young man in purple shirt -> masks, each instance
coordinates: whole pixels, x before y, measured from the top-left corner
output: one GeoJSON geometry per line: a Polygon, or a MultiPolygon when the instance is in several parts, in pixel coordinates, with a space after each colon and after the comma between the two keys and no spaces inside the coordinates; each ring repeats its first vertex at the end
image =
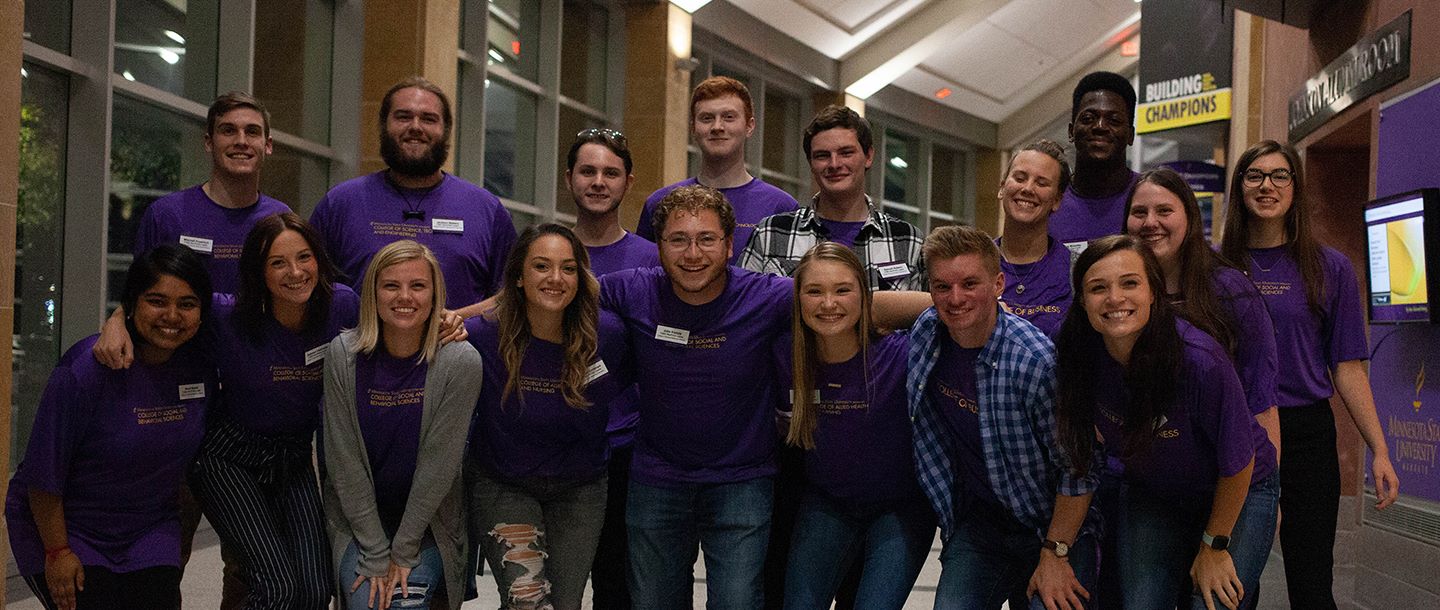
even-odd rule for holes
{"type": "Polygon", "coordinates": [[[1088,240],[1121,232],[1123,228],[1123,208],[1129,191],[1138,175],[1127,166],[1126,154],[1135,137],[1133,120],[1136,106],[1136,94],[1128,79],[1118,74],[1100,71],[1088,74],[1079,81],[1072,94],[1072,118],[1068,128],[1070,140],[1076,148],[1076,163],[1073,180],[1063,196],[1059,210],[1050,217],[1050,235],[1076,253],[1083,251],[1088,240]]]}
{"type": "Polygon", "coordinates": [[[1031,609],[1079,602],[1094,581],[1095,519],[1087,519],[1090,497],[1098,482],[1092,469],[1086,477],[1077,477],[1055,431],[1055,348],[1049,339],[1029,322],[1002,309],[996,302],[1005,285],[999,251],[990,237],[974,227],[950,226],[937,229],[925,241],[924,249],[934,307],[922,314],[911,330],[907,390],[914,429],[915,462],[920,483],[939,518],[943,542],[942,571],[936,594],[937,608],[998,608],[1011,594],[1029,589],[1031,609]]]}
{"type": "Polygon", "coordinates": [[[801,258],[811,247],[822,241],[836,241],[849,247],[859,256],[867,271],[870,286],[882,290],[924,290],[925,280],[921,249],[923,234],[916,227],[885,212],[873,204],[866,192],[865,175],[873,160],[873,136],[868,122],[851,109],[833,104],[821,110],[804,131],[803,144],[818,191],[810,206],[768,217],[759,223],[736,264],[749,270],[790,276],[801,258]]]}
{"type": "MultiPolygon", "coordinates": [[[[658,251],[654,243],[622,228],[618,220],[618,209],[634,179],[632,158],[624,135],[611,129],[588,129],[578,134],[567,155],[566,183],[576,204],[577,218],[574,230],[590,255],[591,271],[598,277],[621,269],[660,267],[658,251]]],[[[628,585],[629,554],[626,538],[625,512],[634,437],[638,424],[638,391],[633,385],[609,402],[607,434],[609,438],[608,490],[605,520],[592,568],[592,586],[596,610],[631,608],[628,585]]]]}
{"type": "Polygon", "coordinates": [[[735,224],[733,211],[718,190],[689,185],[670,192],[654,211],[660,231],[660,268],[632,269],[607,274],[601,281],[601,305],[621,316],[636,358],[641,417],[632,466],[627,515],[631,565],[630,588],[635,608],[688,608],[697,543],[705,552],[709,607],[752,610],[762,605],[762,571],[770,525],[776,437],[771,411],[778,395],[778,381],[771,360],[771,344],[790,327],[792,281],[728,266],[735,224]]]}
{"type": "Polygon", "coordinates": [[[234,91],[217,97],[208,110],[204,144],[212,164],[210,178],[204,183],[170,194],[155,201],[146,208],[135,237],[133,251],[137,257],[162,243],[182,243],[204,257],[215,291],[234,294],[238,286],[238,263],[242,245],[251,228],[261,219],[271,215],[291,211],[287,205],[260,193],[260,174],[265,158],[273,152],[268,112],[258,100],[248,94],[234,91]]]}
{"type": "Polygon", "coordinates": [[[730,264],[738,264],[739,249],[744,247],[758,222],[771,215],[795,210],[799,205],[791,195],[749,174],[745,166],[745,148],[755,128],[753,104],[748,88],[737,80],[722,75],[703,80],[693,91],[690,112],[692,135],[701,153],[701,165],[698,175],[657,190],[648,197],[640,216],[636,232],[643,238],[657,242],[657,228],[652,225],[654,211],[661,199],[672,190],[681,186],[702,185],[719,190],[731,204],[736,220],[734,240],[738,247],[728,256],[730,264]]]}
{"type": "Polygon", "coordinates": [[[381,154],[388,168],[338,184],[317,205],[309,220],[325,241],[325,248],[357,291],[372,256],[387,244],[400,239],[412,239],[430,248],[439,261],[447,285],[447,307],[466,317],[479,313],[478,303],[495,292],[504,261],[516,234],[509,214],[495,196],[480,187],[441,170],[448,156],[453,118],[449,97],[436,85],[416,75],[394,85],[382,99],[379,118],[381,154]]]}

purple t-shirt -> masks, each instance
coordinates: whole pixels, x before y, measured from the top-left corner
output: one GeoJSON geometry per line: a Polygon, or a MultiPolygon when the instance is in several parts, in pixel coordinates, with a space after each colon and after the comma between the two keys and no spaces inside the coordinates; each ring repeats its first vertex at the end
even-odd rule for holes
{"type": "Polygon", "coordinates": [[[981,434],[976,370],[976,359],[982,348],[962,348],[947,336],[941,336],[940,354],[925,390],[945,429],[946,435],[945,449],[955,470],[955,497],[957,514],[963,514],[979,504],[995,507],[1003,507],[989,480],[981,434]]]}
{"type": "MultiPolygon", "coordinates": [[[[597,277],[624,269],[656,267],[660,266],[656,244],[631,232],[626,232],[622,239],[610,245],[597,247],[587,247],[593,274],[597,277]]],[[[607,431],[612,449],[630,446],[633,442],[639,419],[638,403],[639,399],[638,387],[632,386],[613,398],[608,406],[609,420],[607,431]]]]}
{"type": "Polygon", "coordinates": [[[681,302],[662,268],[633,269],[611,273],[601,280],[601,305],[622,317],[634,356],[640,392],[640,424],[632,466],[632,479],[645,485],[662,486],[690,483],[720,483],[739,482],[774,474],[775,433],[771,409],[777,404],[778,384],[771,350],[773,342],[790,328],[793,280],[728,267],[724,292],[711,302],[696,306],[681,302]]]}
{"type": "MultiPolygon", "coordinates": [[[[843,363],[819,364],[816,371],[816,390],[819,394],[816,411],[815,448],[805,452],[804,469],[807,490],[826,498],[852,515],[867,516],[924,500],[915,473],[912,448],[912,433],[905,392],[906,361],[908,345],[907,334],[896,333],[871,343],[864,358],[859,354],[843,363]]],[[[791,351],[787,345],[776,348],[783,387],[793,393],[791,351]]]]}
{"type": "Polygon", "coordinates": [[[164,364],[152,366],[137,361],[127,369],[111,370],[100,365],[90,353],[98,335],[80,341],[68,350],[53,370],[37,410],[26,453],[11,482],[5,510],[13,554],[22,575],[34,575],[44,571],[44,549],[30,509],[31,488],[62,497],[69,546],[81,562],[120,573],[160,566],[180,566],[180,525],[178,501],[179,487],[201,442],[205,427],[206,408],[216,389],[212,364],[193,344],[182,347],[164,364]]]}
{"type": "Polygon", "coordinates": [[[1276,470],[1276,453],[1264,430],[1250,413],[1240,382],[1224,349],[1212,338],[1181,319],[1176,321],[1184,352],[1175,402],[1157,423],[1149,449],[1135,456],[1125,456],[1122,429],[1130,399],[1121,365],[1101,349],[1091,357],[1096,358],[1096,427],[1104,439],[1107,455],[1122,460],[1125,480],[1166,496],[1206,501],[1213,495],[1218,478],[1238,474],[1254,459],[1252,484],[1265,480],[1276,470]]]}
{"type": "Polygon", "coordinates": [[[411,488],[418,457],[426,376],[429,366],[412,357],[396,358],[389,355],[382,346],[369,355],[356,354],[356,393],[357,417],[374,483],[377,510],[384,530],[394,533],[403,517],[411,488]]]}
{"type": "Polygon", "coordinates": [[[204,191],[200,184],[168,195],[153,202],[146,208],[135,237],[133,252],[137,257],[163,243],[179,243],[187,245],[201,255],[210,274],[214,292],[234,294],[239,286],[238,263],[245,239],[258,221],[272,215],[292,211],[286,204],[262,194],[254,205],[236,209],[228,208],[213,201],[204,191]]]}
{"type": "MultiPolygon", "coordinates": [[[[1053,339],[1057,336],[1072,299],[1070,280],[1071,262],[1071,253],[1060,240],[1050,237],[1048,250],[1040,260],[1023,264],[1013,264],[1001,258],[1001,269],[1005,276],[1006,283],[1001,299],[1011,312],[1027,320],[1053,339]]],[[[996,238],[997,248],[1002,238],[996,238]]]]}
{"type": "Polygon", "coordinates": [[[631,232],[626,232],[620,240],[605,246],[585,246],[590,258],[590,268],[596,277],[624,269],[652,267],[660,266],[657,247],[655,243],[631,232]]]}
{"type": "Polygon", "coordinates": [[[1284,362],[1288,374],[1277,376],[1276,404],[1281,407],[1304,406],[1329,398],[1334,392],[1329,373],[1331,368],[1343,361],[1369,359],[1369,349],[1365,331],[1365,318],[1358,286],[1351,263],[1343,254],[1329,247],[1321,247],[1321,264],[1324,280],[1322,315],[1315,314],[1308,306],[1305,286],[1294,257],[1286,246],[1251,250],[1250,276],[1264,298],[1270,312],[1276,334],[1278,362],[1284,362]]]}
{"type": "MultiPolygon", "coordinates": [[[[1242,271],[1223,265],[1218,267],[1212,280],[1215,295],[1220,305],[1235,323],[1235,352],[1232,360],[1245,392],[1248,406],[1252,414],[1259,415],[1275,404],[1278,365],[1276,352],[1275,331],[1264,299],[1249,278],[1242,271]]],[[[1183,295],[1171,295],[1173,304],[1183,303],[1183,295]]]]}
{"type": "Polygon", "coordinates": [[[516,237],[511,217],[495,196],[482,188],[446,173],[441,182],[429,191],[402,189],[389,182],[382,171],[343,182],[331,189],[317,205],[309,220],[323,238],[328,252],[354,289],[359,291],[371,258],[385,245],[401,239],[412,239],[429,247],[438,260],[446,282],[446,308],[455,309],[473,304],[493,294],[501,278],[505,259],[516,237]],[[424,210],[424,219],[404,218],[407,208],[424,210]]]}
{"type": "Polygon", "coordinates": [[[214,303],[213,349],[223,390],[220,397],[219,412],[250,432],[270,437],[309,438],[317,430],[322,402],[323,360],[328,343],[343,329],[355,327],[358,314],[358,297],[349,287],[336,283],[326,327],[310,333],[295,333],[283,327],[271,317],[265,317],[259,337],[252,338],[242,327],[234,315],[234,301],[227,295],[217,294],[214,303]]]}
{"type": "Polygon", "coordinates": [[[1082,197],[1075,192],[1073,184],[1063,195],[1060,208],[1049,218],[1049,230],[1051,237],[1061,242],[1074,253],[1082,252],[1089,240],[1122,232],[1124,225],[1124,206],[1129,193],[1139,175],[1132,171],[1126,188],[1104,197],[1092,198],[1082,197]]]}
{"type": "Polygon", "coordinates": [[[817,214],[816,219],[825,230],[829,241],[840,243],[848,248],[854,246],[855,239],[867,221],[848,222],[827,220],[817,214]]]}
{"type": "Polygon", "coordinates": [[[583,392],[592,405],[583,408],[569,406],[561,391],[561,378],[565,346],[535,338],[528,341],[520,368],[520,379],[508,398],[501,402],[509,372],[499,352],[499,325],[478,315],[466,321],[470,341],[482,357],[484,376],[472,431],[471,456],[481,468],[503,479],[538,477],[576,481],[594,480],[605,473],[609,446],[606,433],[609,416],[607,406],[619,393],[634,387],[624,329],[618,317],[602,310],[599,317],[597,353],[589,368],[590,381],[583,392]]]}
{"type": "MultiPolygon", "coordinates": [[[[798,202],[788,193],[757,178],[739,187],[719,189],[734,209],[736,223],[732,251],[729,263],[735,265],[759,222],[768,216],[793,211],[799,207],[798,202]]],[[[679,187],[698,185],[697,179],[692,177],[677,183],[662,187],[647,198],[638,221],[636,233],[647,240],[656,241],[655,231],[652,225],[652,216],[660,201],[669,193],[679,187]]]]}

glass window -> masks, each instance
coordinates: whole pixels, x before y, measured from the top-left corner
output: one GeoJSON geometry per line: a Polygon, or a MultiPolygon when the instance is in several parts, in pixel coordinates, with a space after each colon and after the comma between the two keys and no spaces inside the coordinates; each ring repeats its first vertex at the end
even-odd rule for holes
{"type": "Polygon", "coordinates": [[[569,148],[573,143],[578,132],[588,128],[604,126],[602,122],[562,104],[559,110],[559,128],[558,133],[557,156],[559,172],[556,208],[557,212],[565,214],[575,215],[577,211],[576,205],[564,179],[569,148]]]}
{"type": "Polygon", "coordinates": [[[524,202],[534,202],[534,136],[536,128],[536,102],[533,97],[496,79],[487,79],[485,86],[484,187],[497,196],[524,202]]]}
{"type": "Polygon", "coordinates": [[[533,81],[537,79],[538,69],[537,55],[540,24],[540,2],[533,0],[491,0],[488,4],[490,15],[488,22],[488,64],[501,66],[513,73],[533,81]]]}
{"type": "Polygon", "coordinates": [[[46,0],[43,4],[38,2],[32,4],[30,10],[24,11],[24,39],[48,48],[68,54],[70,50],[71,9],[71,0],[46,0]]]}
{"type": "Polygon", "coordinates": [[[293,149],[276,145],[272,156],[267,159],[261,173],[261,191],[287,204],[303,218],[308,218],[315,205],[325,194],[330,187],[329,174],[329,160],[305,154],[293,149]]]}
{"type": "Polygon", "coordinates": [[[967,219],[962,187],[964,152],[937,145],[933,147],[931,182],[931,228],[959,222],[967,219]]]}
{"type": "Polygon", "coordinates": [[[271,128],[321,143],[329,143],[334,8],[330,0],[257,0],[255,12],[255,34],[254,95],[265,104],[271,115],[271,128]],[[272,60],[277,53],[283,53],[284,61],[272,60]]]}
{"type": "Polygon", "coordinates": [[[137,81],[204,104],[208,104],[215,98],[218,45],[218,30],[219,0],[190,0],[183,2],[168,0],[117,0],[115,31],[115,71],[127,80],[137,81]]]}
{"type": "Polygon", "coordinates": [[[800,101],[767,88],[764,98],[763,163],[764,168],[784,175],[800,177],[800,160],[804,157],[800,139],[800,135],[804,128],[800,121],[800,101]]]}
{"type": "Polygon", "coordinates": [[[135,234],[146,207],[156,199],[182,188],[203,182],[211,172],[210,161],[203,148],[204,125],[201,120],[184,117],[117,95],[114,104],[111,149],[111,191],[109,197],[108,246],[111,276],[107,291],[112,302],[116,302],[123,287],[116,279],[117,275],[122,278],[131,258],[135,234]]]}
{"type": "Polygon", "coordinates": [[[604,111],[607,79],[608,10],[590,1],[566,0],[563,9],[561,45],[562,64],[561,75],[561,94],[596,109],[604,111]]]}
{"type": "Polygon", "coordinates": [[[518,233],[529,227],[539,222],[540,218],[538,215],[529,212],[511,208],[507,211],[511,214],[512,223],[518,233]]]}
{"type": "Polygon", "coordinates": [[[30,64],[22,64],[19,142],[14,313],[12,345],[12,438],[10,462],[12,470],[26,450],[35,411],[49,376],[62,351],[56,320],[61,303],[66,154],[68,78],[30,64]]]}
{"type": "Polygon", "coordinates": [[[912,198],[916,195],[915,181],[917,173],[916,155],[918,151],[918,144],[913,140],[887,129],[884,134],[886,159],[874,161],[883,166],[884,186],[883,196],[886,201],[914,205],[912,198]]]}

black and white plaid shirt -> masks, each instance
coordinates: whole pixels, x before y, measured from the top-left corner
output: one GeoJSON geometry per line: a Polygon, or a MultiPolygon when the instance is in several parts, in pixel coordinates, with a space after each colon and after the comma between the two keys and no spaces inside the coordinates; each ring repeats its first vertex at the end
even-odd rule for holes
{"type": "MultiPolygon", "coordinates": [[[[851,249],[857,254],[867,270],[871,288],[878,290],[914,290],[923,291],[928,289],[921,248],[924,237],[918,228],[877,208],[867,197],[868,218],[856,236],[851,249]]],[[[812,202],[810,206],[802,207],[792,212],[768,216],[757,225],[737,264],[747,270],[791,277],[802,256],[815,245],[828,239],[828,232],[818,219],[812,202]]]]}

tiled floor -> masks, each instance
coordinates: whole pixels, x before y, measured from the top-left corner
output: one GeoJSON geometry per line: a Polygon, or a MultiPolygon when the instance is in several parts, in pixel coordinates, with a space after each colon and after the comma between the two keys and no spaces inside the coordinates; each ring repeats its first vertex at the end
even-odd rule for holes
{"type": "MultiPolygon", "coordinates": [[[[198,547],[193,555],[182,586],[186,607],[207,610],[218,608],[220,595],[219,578],[221,564],[218,550],[212,534],[203,529],[196,542],[198,547]]],[[[940,576],[938,537],[905,609],[928,610],[933,608],[935,586],[940,576]]],[[[1284,598],[1284,576],[1279,555],[1273,553],[1263,577],[1260,610],[1282,610],[1289,607],[1284,598]]],[[[8,584],[7,598],[11,601],[4,607],[14,610],[41,610],[40,604],[31,597],[23,582],[18,579],[11,579],[8,584]]],[[[480,584],[480,597],[465,604],[463,608],[467,610],[491,610],[499,607],[499,598],[492,579],[487,575],[480,584]]],[[[704,572],[703,562],[696,565],[695,608],[704,608],[704,572]]],[[[590,608],[588,594],[584,608],[590,608]]]]}

